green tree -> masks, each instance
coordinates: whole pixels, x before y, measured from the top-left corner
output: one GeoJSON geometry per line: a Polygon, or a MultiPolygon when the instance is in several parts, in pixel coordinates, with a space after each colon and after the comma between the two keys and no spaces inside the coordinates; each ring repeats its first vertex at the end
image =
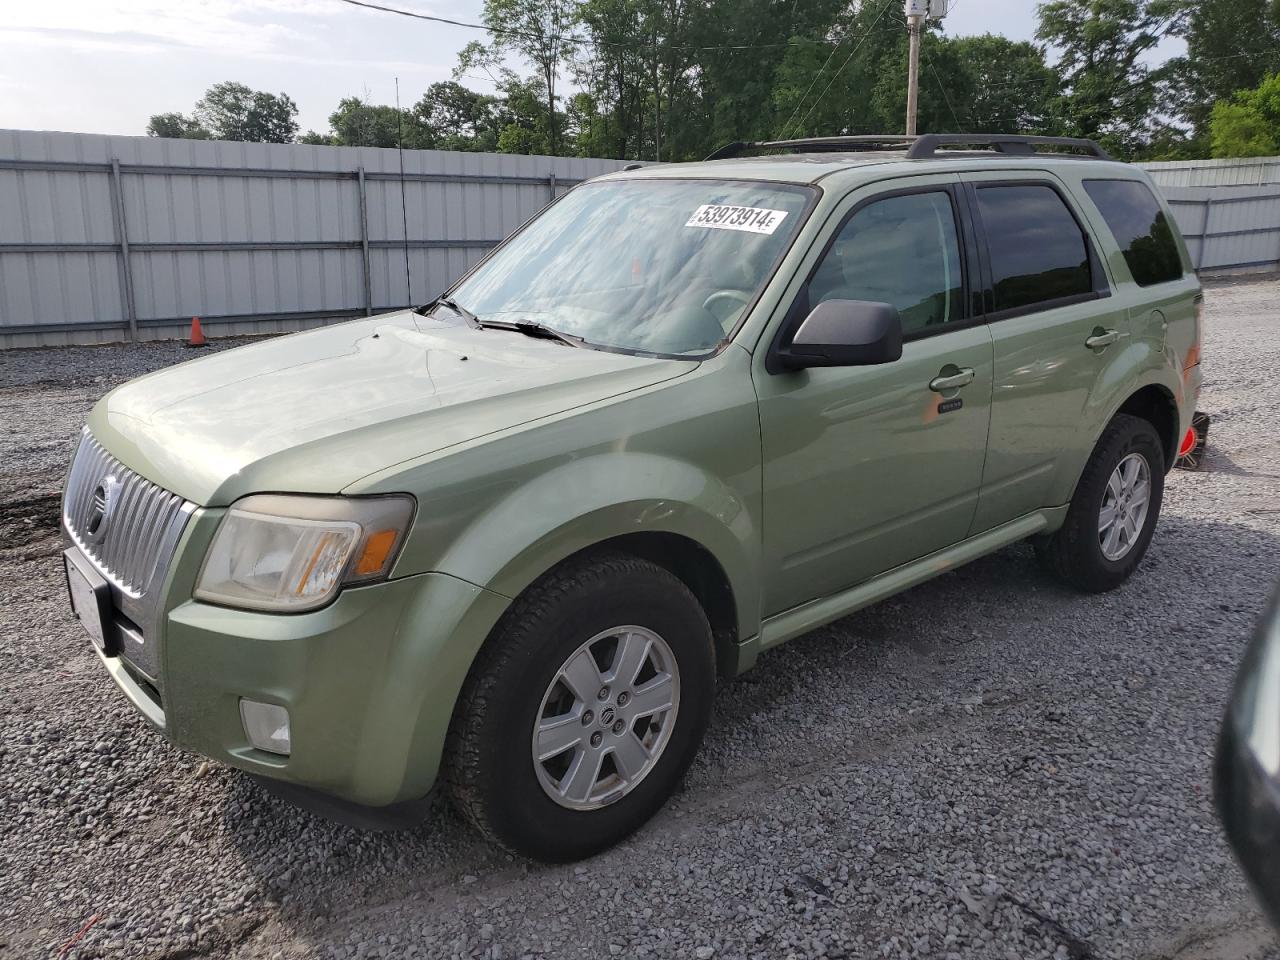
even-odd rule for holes
{"type": "Polygon", "coordinates": [[[1267,78],[1255,89],[1237,93],[1234,98],[1217,102],[1211,111],[1210,130],[1213,157],[1244,157],[1280,155],[1280,73],[1267,78]]]}
{"type": "Polygon", "coordinates": [[[545,108],[545,89],[539,76],[522,80],[509,71],[498,88],[503,95],[498,144],[498,151],[507,153],[556,155],[552,142],[552,125],[561,132],[565,126],[564,118],[559,112],[548,114],[545,108]]]}
{"type": "Polygon", "coordinates": [[[505,107],[501,98],[475,92],[454,81],[445,81],[432,84],[417,103],[410,109],[424,146],[436,149],[466,151],[495,151],[499,149],[499,136],[507,121],[505,107]]]}
{"type": "MultiPolygon", "coordinates": [[[[883,2],[864,2],[849,11],[840,13],[827,31],[838,43],[801,42],[789,47],[774,76],[773,101],[778,116],[777,137],[900,132],[905,122],[907,37],[904,28],[887,14],[896,7],[893,0],[883,2]],[[896,107],[900,90],[901,108],[895,117],[883,116],[891,104],[896,107]]],[[[937,88],[922,82],[920,112],[922,130],[930,130],[929,113],[937,88]]],[[[923,40],[931,43],[933,26],[923,40]]]]}
{"type": "Polygon", "coordinates": [[[967,132],[1050,134],[1054,132],[1053,104],[1060,94],[1059,75],[1046,63],[1044,49],[1028,42],[1016,42],[1002,36],[986,35],[963,37],[951,41],[951,48],[967,77],[967,98],[961,101],[953,97],[967,132]]]}
{"type": "Polygon", "coordinates": [[[1187,44],[1186,54],[1170,62],[1169,74],[1173,81],[1170,109],[1190,121],[1197,135],[1205,137],[1216,102],[1229,99],[1238,91],[1257,88],[1268,75],[1280,72],[1280,0],[1187,0],[1188,7],[1182,32],[1187,44]]]}
{"type": "Polygon", "coordinates": [[[351,97],[343,98],[329,118],[333,144],[340,145],[394,148],[400,145],[410,149],[421,149],[432,145],[412,111],[398,110],[394,106],[370,104],[366,94],[363,98],[351,97]]]}
{"type": "Polygon", "coordinates": [[[1060,51],[1056,66],[1064,88],[1055,106],[1066,133],[1101,140],[1123,157],[1137,153],[1150,138],[1165,71],[1152,69],[1143,58],[1164,36],[1182,29],[1187,12],[1186,0],[1051,0],[1040,4],[1037,37],[1060,51]]]}
{"type": "MultiPolygon", "coordinates": [[[[892,0],[887,3],[865,2],[854,11],[839,16],[833,32],[842,40],[834,49],[825,44],[802,43],[792,47],[775,74],[774,99],[780,117],[779,134],[787,137],[821,135],[900,133],[904,130],[907,95],[908,36],[901,23],[886,14],[898,9],[892,0]]],[[[955,131],[973,125],[968,118],[968,105],[976,98],[975,84],[953,41],[938,34],[937,24],[929,24],[922,37],[920,82],[917,119],[920,132],[955,131]]]]}
{"type": "Polygon", "coordinates": [[[562,64],[572,55],[573,43],[570,38],[575,0],[485,0],[483,19],[490,31],[491,41],[487,48],[477,43],[467,44],[459,58],[462,69],[494,67],[509,53],[516,53],[536,68],[545,96],[547,142],[550,153],[556,153],[560,146],[557,118],[556,89],[562,64]]]}
{"type": "Polygon", "coordinates": [[[650,89],[649,72],[645,67],[644,50],[636,44],[648,0],[583,0],[576,9],[576,31],[588,38],[584,57],[572,64],[575,82],[589,99],[577,101],[571,109],[577,114],[577,152],[590,155],[635,159],[641,158],[645,136],[645,102],[650,89]]]}
{"type": "Polygon", "coordinates": [[[212,138],[212,134],[195,120],[177,112],[170,112],[151,116],[146,131],[147,136],[164,138],[208,140],[212,138]]]}
{"type": "MultiPolygon", "coordinates": [[[[856,37],[841,45],[835,43],[844,28],[848,0],[794,0],[788,4],[764,0],[706,0],[661,10],[656,32],[659,44],[679,47],[679,57],[661,59],[660,81],[663,159],[698,159],[727,141],[773,139],[789,118],[792,109],[816,76],[821,85],[810,92],[815,99],[857,42],[856,37]],[[826,73],[800,78],[797,65],[810,61],[816,72],[834,51],[826,73]],[[797,86],[786,96],[774,97],[778,85],[794,78],[797,86]]],[[[864,0],[874,13],[887,9],[885,0],[864,0]]],[[[887,12],[880,25],[890,25],[887,12]]]]}
{"type": "Polygon", "coordinates": [[[211,86],[195,105],[194,119],[217,139],[236,141],[287,143],[295,141],[299,128],[296,118],[298,107],[287,94],[273,94],[253,90],[244,84],[228,81],[211,86]]]}

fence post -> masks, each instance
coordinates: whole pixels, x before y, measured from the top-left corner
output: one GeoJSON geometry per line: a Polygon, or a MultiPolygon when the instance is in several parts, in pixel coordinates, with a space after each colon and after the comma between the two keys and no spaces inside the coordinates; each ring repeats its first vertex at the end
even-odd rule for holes
{"type": "Polygon", "coordinates": [[[556,199],[557,183],[557,178],[554,170],[549,172],[548,182],[549,184],[549,201],[553,201],[556,199]]]}
{"type": "Polygon", "coordinates": [[[1209,244],[1209,224],[1213,203],[1212,195],[1208,195],[1204,201],[1203,222],[1201,234],[1201,240],[1197,258],[1196,269],[1197,274],[1203,268],[1205,259],[1206,251],[1209,244]]]}
{"type": "Polygon", "coordinates": [[[367,210],[367,192],[364,166],[360,165],[357,170],[360,214],[363,286],[364,294],[364,307],[366,316],[372,316],[371,273],[367,210]]]}
{"type": "Polygon", "coordinates": [[[131,260],[123,196],[121,172],[118,158],[112,158],[110,188],[112,196],[113,217],[117,243],[119,247],[119,260],[124,312],[128,325],[129,339],[136,342],[138,338],[136,308],[131,265],[131,260]]]}

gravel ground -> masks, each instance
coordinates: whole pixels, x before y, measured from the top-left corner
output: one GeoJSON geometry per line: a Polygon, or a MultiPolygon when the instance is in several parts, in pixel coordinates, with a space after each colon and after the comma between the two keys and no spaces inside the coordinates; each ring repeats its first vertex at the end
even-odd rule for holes
{"type": "Polygon", "coordinates": [[[0,837],[0,956],[52,957],[87,924],[93,924],[65,957],[759,957],[1280,959],[1280,949],[1253,907],[1212,815],[1209,767],[1218,721],[1242,646],[1280,571],[1280,433],[1276,428],[1280,280],[1215,287],[1209,291],[1204,408],[1214,416],[1206,469],[1172,476],[1157,537],[1139,574],[1124,588],[1099,598],[1076,595],[1041,575],[1027,546],[1010,548],[764,655],[757,669],[719,692],[712,732],[683,790],[651,824],[623,845],[581,865],[549,868],[514,859],[481,843],[445,805],[412,833],[359,833],[287,807],[233,772],[170,749],[137,719],[100,669],[66,610],[51,524],[71,440],[94,399],[115,382],[189,356],[181,347],[90,348],[0,353],[0,626],[0,837]]]}

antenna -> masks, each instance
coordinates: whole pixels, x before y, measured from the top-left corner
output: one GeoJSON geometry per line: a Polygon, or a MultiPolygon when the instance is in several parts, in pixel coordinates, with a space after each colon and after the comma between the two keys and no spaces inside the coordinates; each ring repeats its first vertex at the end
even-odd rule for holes
{"type": "Polygon", "coordinates": [[[412,307],[414,303],[411,278],[409,254],[409,241],[407,227],[407,209],[405,195],[405,178],[401,108],[398,75],[395,79],[395,87],[397,122],[397,145],[399,157],[400,179],[400,188],[402,204],[402,221],[404,233],[404,255],[406,282],[408,297],[408,306],[412,307]]]}

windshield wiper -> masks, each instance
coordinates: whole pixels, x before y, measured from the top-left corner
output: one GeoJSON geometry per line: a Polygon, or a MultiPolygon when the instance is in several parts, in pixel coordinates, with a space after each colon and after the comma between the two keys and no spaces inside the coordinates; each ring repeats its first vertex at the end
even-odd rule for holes
{"type": "Polygon", "coordinates": [[[516,331],[531,337],[554,340],[575,347],[584,346],[587,342],[584,338],[559,331],[539,322],[526,320],[512,321],[481,320],[478,316],[449,296],[441,296],[422,309],[424,313],[432,311],[439,306],[445,306],[463,318],[469,326],[475,329],[495,329],[516,331]]]}
{"type": "Polygon", "coordinates": [[[475,314],[465,307],[457,303],[453,298],[446,296],[441,296],[426,307],[423,312],[433,311],[437,306],[445,306],[463,318],[470,327],[478,329],[482,326],[481,322],[475,314]]]}
{"type": "Polygon", "coordinates": [[[583,347],[587,342],[584,338],[557,330],[539,322],[531,321],[478,321],[477,325],[483,329],[496,329],[517,331],[531,337],[558,341],[567,345],[575,347],[583,347]]]}

